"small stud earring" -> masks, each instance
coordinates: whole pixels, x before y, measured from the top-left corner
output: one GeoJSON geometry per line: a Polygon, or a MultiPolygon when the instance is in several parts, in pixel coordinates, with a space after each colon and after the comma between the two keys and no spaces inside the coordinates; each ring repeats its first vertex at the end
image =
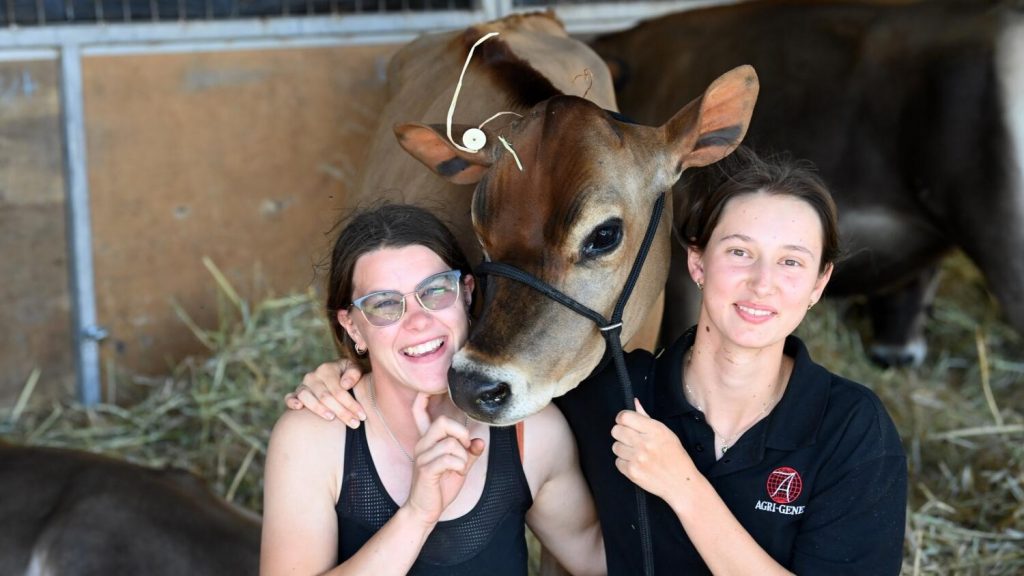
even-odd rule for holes
{"type": "Polygon", "coordinates": [[[703,283],[700,281],[695,281],[696,284],[699,290],[702,291],[703,289],[703,283]]]}

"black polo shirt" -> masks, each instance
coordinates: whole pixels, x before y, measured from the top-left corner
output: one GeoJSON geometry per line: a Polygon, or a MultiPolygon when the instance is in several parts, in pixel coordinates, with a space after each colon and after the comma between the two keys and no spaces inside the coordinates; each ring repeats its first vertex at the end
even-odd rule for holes
{"type": "MultiPolygon", "coordinates": [[[[769,415],[746,432],[718,462],[714,456],[714,434],[700,411],[688,403],[683,394],[682,369],[684,355],[694,342],[692,329],[656,359],[642,351],[626,355],[634,392],[650,414],[675,432],[699,469],[750,535],[779,563],[798,574],[898,574],[901,566],[907,491],[906,458],[896,429],[877,396],[865,387],[830,373],[812,361],[803,343],[795,337],[786,338],[785,353],[796,361],[785,394],[769,415]]],[[[610,431],[625,400],[613,366],[607,366],[557,401],[575,433],[583,470],[595,498],[602,526],[610,574],[636,574],[641,572],[642,560],[633,484],[615,468],[610,431]]],[[[656,574],[708,574],[708,570],[671,509],[662,499],[647,493],[656,574]]]]}

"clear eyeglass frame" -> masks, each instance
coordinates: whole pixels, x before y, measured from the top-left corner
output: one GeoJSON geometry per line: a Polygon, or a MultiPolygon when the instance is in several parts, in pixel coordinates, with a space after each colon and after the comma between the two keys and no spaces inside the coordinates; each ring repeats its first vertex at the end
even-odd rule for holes
{"type": "Polygon", "coordinates": [[[428,277],[420,282],[413,291],[404,294],[394,290],[388,290],[372,292],[354,300],[350,306],[359,309],[368,323],[378,327],[385,327],[396,323],[403,318],[407,308],[406,299],[409,295],[413,295],[422,308],[429,311],[439,311],[447,308],[457,302],[461,293],[461,270],[449,270],[428,277]]]}

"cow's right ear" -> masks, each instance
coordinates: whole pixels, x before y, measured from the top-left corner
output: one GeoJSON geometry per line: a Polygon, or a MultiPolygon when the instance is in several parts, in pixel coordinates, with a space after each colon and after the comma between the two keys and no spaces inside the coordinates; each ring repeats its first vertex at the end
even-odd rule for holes
{"type": "MultiPolygon", "coordinates": [[[[477,152],[468,152],[458,149],[447,139],[445,125],[428,125],[416,123],[395,124],[394,131],[400,145],[410,154],[433,171],[453,183],[461,185],[477,184],[491,166],[491,149],[495,135],[486,132],[487,144],[477,152]]],[[[458,142],[463,141],[463,134],[474,126],[464,125],[452,125],[452,137],[458,142]]]]}

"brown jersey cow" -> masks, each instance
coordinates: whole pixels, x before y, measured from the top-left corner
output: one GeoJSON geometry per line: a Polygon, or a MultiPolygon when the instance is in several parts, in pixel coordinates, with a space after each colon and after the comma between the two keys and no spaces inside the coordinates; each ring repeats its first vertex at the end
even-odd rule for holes
{"type": "MultiPolygon", "coordinates": [[[[981,270],[1011,324],[1024,334],[1024,43],[1024,12],[1007,4],[940,0],[915,3],[827,2],[788,0],[744,3],[674,14],[646,22],[630,30],[597,39],[591,45],[619,71],[618,98],[624,113],[642,122],[659,122],[723,70],[742,63],[755,66],[763,87],[746,142],[762,151],[787,151],[815,162],[832,189],[839,208],[841,233],[848,258],[839,264],[827,290],[832,295],[867,294],[874,328],[873,358],[884,364],[921,363],[926,351],[922,329],[940,258],[954,248],[962,249],[981,270]]],[[[685,280],[685,255],[678,251],[669,282],[670,299],[690,288],[685,280]]],[[[692,320],[680,315],[666,316],[665,337],[682,332],[692,320]]]]}
{"type": "MultiPolygon", "coordinates": [[[[388,64],[388,100],[378,119],[365,165],[361,168],[359,185],[345,203],[355,207],[383,200],[412,203],[429,209],[449,225],[473,264],[481,260],[480,246],[472,227],[470,207],[475,181],[465,176],[450,179],[438,178],[400,148],[393,131],[396,124],[414,121],[444,123],[469,50],[478,39],[491,32],[500,33],[478,47],[465,75],[453,116],[458,129],[456,140],[461,144],[462,130],[478,125],[499,112],[525,113],[534,105],[558,94],[581,97],[608,111],[617,111],[611,76],[605,63],[584,43],[569,37],[562,24],[550,13],[534,13],[511,16],[467,29],[423,36],[402,47],[388,64]]],[[[663,304],[658,300],[631,346],[651,349],[656,344],[663,304]]],[[[498,129],[509,124],[516,115],[504,114],[484,126],[498,129]]]]}
{"type": "Polygon", "coordinates": [[[260,521],[254,514],[231,506],[208,490],[200,478],[184,471],[152,469],[85,452],[48,448],[15,446],[0,442],[0,485],[4,492],[0,499],[0,574],[41,576],[200,575],[252,575],[258,572],[260,521]]]}
{"type": "MultiPolygon", "coordinates": [[[[465,245],[470,235],[476,252],[529,273],[608,318],[636,257],[657,197],[668,193],[685,168],[713,163],[733,150],[745,134],[758,90],[757,78],[750,67],[739,67],[690,95],[698,97],[661,126],[630,125],[608,109],[614,109],[607,69],[587,48],[565,36],[559,24],[546,14],[510,18],[457,33],[424,38],[398,52],[389,69],[392,93],[383,118],[433,123],[401,124],[395,128],[402,148],[453,185],[413,176],[381,136],[375,140],[361,193],[366,199],[387,195],[422,204],[448,216],[465,245]],[[455,113],[457,124],[450,139],[444,122],[459,72],[471,46],[494,28],[502,34],[480,45],[472,59],[455,113]],[[458,148],[465,130],[502,111],[516,111],[484,127],[488,144],[476,153],[458,148]]],[[[450,387],[456,403],[478,420],[506,424],[523,418],[580,383],[598,363],[606,346],[595,324],[524,285],[503,277],[488,277],[480,318],[474,323],[466,346],[454,357],[450,387]]],[[[672,211],[668,208],[659,220],[651,252],[623,316],[622,338],[627,341],[635,334],[664,287],[668,264],[672,211]]]]}

